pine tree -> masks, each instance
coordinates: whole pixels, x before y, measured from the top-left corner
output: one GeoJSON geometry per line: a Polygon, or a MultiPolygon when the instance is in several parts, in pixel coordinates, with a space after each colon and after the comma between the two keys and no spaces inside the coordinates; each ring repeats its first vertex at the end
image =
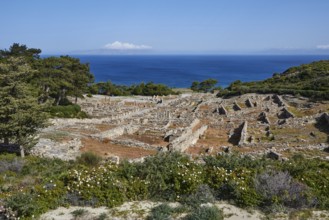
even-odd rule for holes
{"type": "Polygon", "coordinates": [[[8,144],[16,144],[20,146],[20,151],[22,158],[25,154],[25,150],[33,146],[37,130],[45,125],[46,115],[44,112],[45,105],[40,105],[37,100],[37,95],[31,85],[27,84],[26,80],[33,72],[29,64],[25,61],[24,57],[9,57],[2,60],[0,64],[0,139],[2,139],[5,145],[8,144]]]}

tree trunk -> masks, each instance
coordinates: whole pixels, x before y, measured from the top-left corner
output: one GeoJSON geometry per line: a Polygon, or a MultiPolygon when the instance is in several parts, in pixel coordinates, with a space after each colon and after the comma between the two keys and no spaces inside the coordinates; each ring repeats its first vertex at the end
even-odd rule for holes
{"type": "Polygon", "coordinates": [[[4,143],[5,145],[9,145],[9,138],[5,137],[4,139],[4,143]]]}
{"type": "Polygon", "coordinates": [[[58,106],[61,100],[61,95],[60,95],[57,100],[56,105],[58,106]]]}
{"type": "Polygon", "coordinates": [[[20,147],[20,154],[23,159],[25,157],[25,153],[24,148],[21,144],[20,147]]]}
{"type": "Polygon", "coordinates": [[[77,104],[78,97],[76,95],[75,98],[75,104],[77,104]]]}

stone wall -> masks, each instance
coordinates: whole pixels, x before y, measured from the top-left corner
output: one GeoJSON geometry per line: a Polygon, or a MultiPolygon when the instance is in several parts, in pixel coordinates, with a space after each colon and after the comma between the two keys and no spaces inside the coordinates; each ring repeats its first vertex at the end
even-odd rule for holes
{"type": "Polygon", "coordinates": [[[242,127],[240,140],[238,144],[240,146],[244,145],[246,142],[248,137],[248,133],[247,131],[248,127],[248,123],[246,120],[243,124],[243,127],[242,127]]]}
{"type": "Polygon", "coordinates": [[[135,125],[123,125],[125,126],[120,126],[106,131],[98,134],[92,135],[90,135],[94,138],[101,139],[99,140],[108,139],[112,139],[116,138],[125,134],[132,134],[138,131],[139,127],[135,125]]]}
{"type": "Polygon", "coordinates": [[[186,132],[181,136],[173,141],[170,145],[170,149],[169,150],[184,152],[187,148],[197,143],[197,142],[202,134],[203,135],[206,130],[207,130],[208,126],[206,125],[203,126],[194,132],[193,133],[191,129],[190,132],[186,132]]]}

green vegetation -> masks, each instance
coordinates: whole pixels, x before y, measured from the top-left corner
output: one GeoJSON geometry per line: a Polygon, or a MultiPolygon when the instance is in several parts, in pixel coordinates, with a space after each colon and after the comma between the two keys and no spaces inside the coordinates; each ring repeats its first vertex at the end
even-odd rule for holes
{"type": "Polygon", "coordinates": [[[77,159],[77,162],[84,165],[89,166],[94,166],[99,165],[102,159],[101,157],[92,152],[86,152],[82,153],[77,159]]]}
{"type": "Polygon", "coordinates": [[[239,95],[247,93],[269,93],[286,94],[299,95],[319,99],[329,99],[329,60],[323,60],[325,61],[320,61],[302,65],[297,67],[293,67],[280,74],[277,73],[273,74],[273,77],[263,81],[253,82],[246,82],[244,83],[239,80],[234,82],[227,88],[219,92],[217,96],[230,96],[239,95]]]}
{"type": "Polygon", "coordinates": [[[87,210],[83,209],[76,209],[78,210],[74,210],[74,211],[70,213],[74,216],[74,219],[78,219],[76,218],[81,217],[87,214],[89,212],[87,210]]]}
{"type": "Polygon", "coordinates": [[[186,220],[201,220],[205,219],[210,220],[222,220],[224,219],[222,211],[218,209],[218,208],[214,206],[210,207],[206,206],[202,206],[195,209],[188,215],[183,219],[186,220]]]}
{"type": "Polygon", "coordinates": [[[298,155],[285,162],[271,160],[266,158],[254,159],[237,155],[230,155],[204,158],[206,164],[200,164],[190,160],[187,156],[176,153],[166,154],[162,153],[155,156],[147,158],[144,163],[132,163],[124,162],[118,165],[107,162],[98,164],[90,163],[81,160],[67,162],[56,159],[45,159],[29,156],[22,158],[12,155],[0,155],[1,166],[0,173],[0,204],[11,208],[23,219],[38,215],[59,206],[77,205],[92,206],[100,206],[104,205],[110,207],[118,206],[127,201],[146,200],[169,202],[179,201],[183,206],[173,208],[163,205],[153,210],[149,219],[157,219],[157,216],[172,216],[183,212],[189,213],[187,219],[199,219],[195,216],[208,216],[215,219],[221,219],[221,213],[213,207],[206,207],[202,204],[219,200],[228,200],[242,207],[258,207],[267,213],[285,210],[298,210],[309,208],[329,209],[329,162],[318,159],[306,159],[298,155]]]}
{"type": "Polygon", "coordinates": [[[67,105],[63,106],[59,105],[60,106],[52,106],[50,107],[45,111],[49,112],[52,117],[65,118],[88,118],[88,114],[82,111],[80,106],[75,104],[70,104],[72,105],[67,105]]]}
{"type": "Polygon", "coordinates": [[[35,94],[36,93],[32,86],[26,82],[29,76],[34,73],[33,69],[28,64],[25,60],[19,57],[10,57],[0,62],[0,140],[2,139],[5,145],[14,144],[19,145],[22,158],[25,154],[25,151],[35,143],[35,134],[38,129],[44,126],[47,117],[44,112],[47,105],[45,104],[39,104],[35,94]]]}
{"type": "Polygon", "coordinates": [[[89,93],[92,94],[97,94],[108,95],[119,96],[140,95],[146,96],[163,95],[177,94],[178,93],[174,91],[165,85],[161,84],[155,84],[151,82],[146,83],[141,83],[137,85],[127,86],[118,85],[114,84],[109,81],[105,82],[101,82],[97,83],[94,84],[89,87],[89,93]]]}
{"type": "Polygon", "coordinates": [[[210,92],[216,89],[221,89],[220,87],[216,88],[215,89],[215,85],[219,82],[217,80],[213,79],[207,79],[201,82],[196,81],[192,82],[192,83],[191,87],[190,87],[192,91],[199,92],[210,92]]]}

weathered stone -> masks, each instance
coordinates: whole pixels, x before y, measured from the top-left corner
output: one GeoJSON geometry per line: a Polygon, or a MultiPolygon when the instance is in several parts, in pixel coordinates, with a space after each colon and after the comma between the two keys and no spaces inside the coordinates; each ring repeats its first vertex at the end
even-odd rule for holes
{"type": "Polygon", "coordinates": [[[276,94],[272,96],[273,100],[274,103],[278,104],[279,107],[281,107],[285,106],[285,104],[283,100],[279,95],[276,94]]]}
{"type": "Polygon", "coordinates": [[[235,102],[234,101],[233,108],[235,111],[239,111],[243,109],[237,104],[239,103],[235,102]]]}
{"type": "Polygon", "coordinates": [[[172,142],[174,139],[175,138],[173,134],[170,134],[164,137],[164,141],[168,142],[172,142]]]}
{"type": "Polygon", "coordinates": [[[284,108],[280,111],[282,112],[278,114],[278,116],[280,119],[284,119],[293,118],[295,117],[293,113],[292,113],[286,108],[284,108]]]}
{"type": "Polygon", "coordinates": [[[282,125],[286,123],[286,119],[282,119],[278,120],[278,125],[282,125]]]}
{"type": "Polygon", "coordinates": [[[250,108],[255,107],[253,102],[248,98],[245,102],[246,106],[250,108]]]}
{"type": "Polygon", "coordinates": [[[227,146],[224,146],[222,147],[224,152],[227,153],[231,153],[231,148],[227,146]]]}
{"type": "Polygon", "coordinates": [[[272,150],[267,154],[268,158],[269,158],[277,160],[280,160],[282,156],[282,155],[272,150]]]}
{"type": "Polygon", "coordinates": [[[210,147],[205,150],[205,151],[207,154],[211,154],[213,151],[213,147],[210,147]]]}
{"type": "Polygon", "coordinates": [[[119,164],[120,162],[120,158],[117,156],[110,156],[106,158],[106,161],[113,162],[111,163],[119,164]]]}
{"type": "Polygon", "coordinates": [[[222,115],[226,115],[227,117],[227,111],[223,105],[221,105],[217,108],[217,112],[222,115]]]}
{"type": "Polygon", "coordinates": [[[199,139],[202,134],[207,130],[208,126],[205,125],[193,132],[193,128],[200,122],[199,119],[195,119],[189,127],[184,130],[182,134],[171,142],[169,146],[168,144],[168,149],[172,150],[173,151],[178,151],[182,152],[184,151],[190,146],[194,145],[199,139]]]}
{"type": "Polygon", "coordinates": [[[248,130],[247,132],[248,127],[248,123],[249,122],[245,121],[242,126],[243,126],[241,132],[240,140],[238,144],[240,146],[244,146],[242,145],[246,144],[248,135],[248,130]]]}
{"type": "Polygon", "coordinates": [[[270,124],[270,121],[268,117],[267,116],[266,112],[260,112],[262,113],[258,116],[258,120],[262,122],[263,123],[270,124]]]}
{"type": "Polygon", "coordinates": [[[310,132],[310,136],[315,137],[316,137],[316,134],[314,132],[310,132]]]}
{"type": "Polygon", "coordinates": [[[318,118],[318,122],[325,124],[329,124],[329,114],[328,113],[324,113],[318,118]]]}
{"type": "Polygon", "coordinates": [[[109,130],[98,134],[91,135],[93,138],[97,138],[101,140],[106,139],[113,139],[123,135],[124,134],[132,134],[138,131],[139,127],[138,126],[126,125],[124,126],[122,126],[115,128],[109,130]]]}

